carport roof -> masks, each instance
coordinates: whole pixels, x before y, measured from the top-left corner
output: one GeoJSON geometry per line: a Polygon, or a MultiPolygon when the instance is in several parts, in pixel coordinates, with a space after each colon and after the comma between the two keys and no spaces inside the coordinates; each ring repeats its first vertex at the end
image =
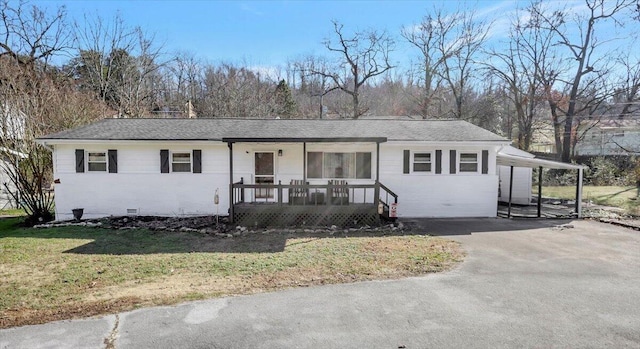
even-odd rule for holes
{"type": "Polygon", "coordinates": [[[565,163],[561,162],[543,159],[535,158],[531,158],[514,155],[505,154],[499,152],[497,155],[497,164],[505,166],[521,167],[536,168],[540,167],[554,169],[585,169],[588,167],[583,165],[565,163]]]}

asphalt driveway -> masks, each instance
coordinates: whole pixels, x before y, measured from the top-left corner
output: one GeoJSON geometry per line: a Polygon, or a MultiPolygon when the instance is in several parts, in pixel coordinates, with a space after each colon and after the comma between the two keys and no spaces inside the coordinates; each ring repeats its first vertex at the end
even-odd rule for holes
{"type": "Polygon", "coordinates": [[[570,348],[640,348],[640,232],[611,225],[587,221],[554,221],[490,219],[418,220],[406,223],[421,226],[429,232],[461,242],[468,254],[464,262],[451,272],[401,280],[338,285],[289,290],[281,292],[194,302],[172,307],[151,308],[94,319],[61,322],[0,331],[0,348],[43,348],[47,347],[82,348],[382,348],[510,348],[515,347],[570,348]],[[557,227],[568,223],[574,227],[557,227]]]}

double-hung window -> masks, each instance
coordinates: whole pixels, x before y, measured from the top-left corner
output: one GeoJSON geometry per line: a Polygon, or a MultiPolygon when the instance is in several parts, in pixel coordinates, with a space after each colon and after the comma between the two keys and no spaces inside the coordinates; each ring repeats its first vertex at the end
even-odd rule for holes
{"type": "Polygon", "coordinates": [[[106,152],[91,152],[91,151],[87,153],[87,165],[88,171],[93,172],[107,172],[107,159],[106,152]]]}
{"type": "Polygon", "coordinates": [[[191,172],[191,152],[173,152],[171,157],[172,161],[172,172],[191,172]]]}
{"type": "Polygon", "coordinates": [[[468,153],[462,152],[460,153],[459,168],[459,172],[463,173],[467,172],[478,173],[478,153],[468,153]]]}
{"type": "Polygon", "coordinates": [[[413,172],[432,172],[432,154],[429,152],[421,152],[419,153],[414,153],[413,162],[413,172]]]}

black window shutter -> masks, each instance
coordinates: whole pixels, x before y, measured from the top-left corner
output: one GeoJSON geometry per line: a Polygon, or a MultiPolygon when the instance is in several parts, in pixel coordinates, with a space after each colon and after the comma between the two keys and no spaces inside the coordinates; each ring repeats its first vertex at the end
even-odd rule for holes
{"type": "Polygon", "coordinates": [[[487,174],[488,172],[488,150],[483,150],[482,153],[482,174],[487,174]]]}
{"type": "Polygon", "coordinates": [[[202,152],[201,150],[193,150],[193,173],[202,173],[202,168],[201,164],[202,152]]]}
{"type": "Polygon", "coordinates": [[[456,150],[450,150],[450,174],[455,174],[456,172],[456,150]]]}
{"type": "Polygon", "coordinates": [[[117,150],[110,149],[109,151],[108,149],[108,172],[111,173],[117,173],[118,171],[117,156],[117,150]]]}
{"type": "Polygon", "coordinates": [[[165,149],[161,150],[160,151],[160,159],[161,163],[160,167],[161,173],[169,173],[169,151],[165,149]]]}
{"type": "Polygon", "coordinates": [[[404,150],[403,172],[405,174],[411,173],[410,172],[410,150],[404,150]]]}
{"type": "Polygon", "coordinates": [[[84,165],[84,153],[85,155],[84,149],[77,149],[75,150],[76,168],[76,173],[81,173],[85,172],[84,165]]]}
{"type": "Polygon", "coordinates": [[[440,150],[436,150],[435,169],[435,173],[437,174],[441,174],[442,172],[442,151],[440,150]]]}

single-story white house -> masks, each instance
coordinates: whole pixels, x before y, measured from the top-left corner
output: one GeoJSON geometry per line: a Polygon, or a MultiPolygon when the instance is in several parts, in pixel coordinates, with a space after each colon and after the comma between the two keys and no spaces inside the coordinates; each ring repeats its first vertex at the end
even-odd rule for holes
{"type": "Polygon", "coordinates": [[[372,215],[407,217],[495,217],[497,213],[498,183],[497,152],[511,142],[502,137],[462,120],[356,120],[202,119],[107,119],[85,126],[41,137],[38,141],[53,151],[56,219],[72,219],[72,209],[83,208],[85,218],[119,215],[158,215],[162,216],[228,214],[233,221],[260,224],[281,218],[288,222],[309,223],[337,217],[343,221],[365,221],[372,215]]]}

